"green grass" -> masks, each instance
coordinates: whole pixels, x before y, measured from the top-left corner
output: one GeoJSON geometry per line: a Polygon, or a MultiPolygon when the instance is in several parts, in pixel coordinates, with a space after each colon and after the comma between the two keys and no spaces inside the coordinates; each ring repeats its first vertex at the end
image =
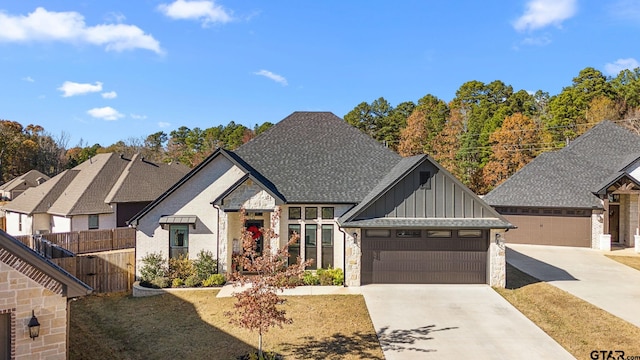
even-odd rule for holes
{"type": "MultiPolygon", "coordinates": [[[[216,298],[217,290],[207,291],[187,291],[174,295],[164,295],[145,298],[134,298],[127,294],[97,295],[85,297],[73,302],[71,308],[70,359],[170,359],[175,360],[198,359],[231,359],[254,350],[258,339],[257,334],[232,326],[224,315],[225,311],[231,310],[235,298],[216,298]]],[[[264,337],[264,350],[284,354],[286,359],[383,359],[382,352],[362,296],[289,296],[284,306],[294,323],[280,328],[272,328],[264,337]]]]}
{"type": "Polygon", "coordinates": [[[495,290],[574,356],[578,359],[590,359],[590,353],[594,350],[623,350],[628,355],[640,355],[640,328],[633,325],[564,291],[530,276],[507,264],[507,288],[495,290]]]}

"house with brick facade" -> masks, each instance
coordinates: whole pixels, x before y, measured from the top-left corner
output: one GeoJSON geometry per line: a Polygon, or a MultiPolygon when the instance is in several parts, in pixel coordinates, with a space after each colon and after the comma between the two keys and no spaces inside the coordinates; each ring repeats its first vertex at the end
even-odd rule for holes
{"type": "Polygon", "coordinates": [[[66,359],[68,354],[69,314],[69,301],[73,298],[90,294],[92,289],[56,265],[44,258],[3,231],[0,231],[0,359],[66,359]],[[30,337],[29,324],[33,316],[39,324],[38,337],[30,337]]]}
{"type": "Polygon", "coordinates": [[[214,253],[222,273],[230,269],[233,254],[241,251],[240,235],[243,228],[251,229],[270,228],[280,236],[275,239],[262,239],[257,232],[259,251],[268,240],[271,248],[286,246],[292,233],[300,234],[300,242],[289,246],[290,261],[313,260],[312,269],[333,267],[345,270],[345,286],[379,283],[475,283],[504,286],[504,260],[503,233],[513,226],[427,155],[403,158],[330,112],[295,112],[265,132],[233,151],[218,149],[168,190],[131,219],[130,224],[137,228],[136,265],[139,273],[142,258],[151,253],[161,253],[166,257],[187,256],[194,259],[202,249],[214,253]],[[241,210],[246,211],[245,222],[241,223],[241,210]]]}

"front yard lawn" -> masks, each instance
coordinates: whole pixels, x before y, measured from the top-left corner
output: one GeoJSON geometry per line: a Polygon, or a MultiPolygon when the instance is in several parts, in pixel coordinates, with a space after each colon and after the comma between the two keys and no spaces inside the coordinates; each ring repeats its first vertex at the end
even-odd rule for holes
{"type": "MultiPolygon", "coordinates": [[[[168,294],[145,298],[134,298],[127,294],[93,295],[71,302],[70,359],[170,359],[175,360],[198,359],[233,359],[256,349],[258,335],[232,326],[223,314],[232,308],[235,298],[216,298],[217,290],[205,291],[187,291],[174,295],[168,294]]],[[[264,337],[264,349],[285,355],[285,359],[383,359],[382,352],[362,296],[343,295],[339,296],[289,296],[284,306],[294,323],[280,328],[272,328],[264,337]]]]}
{"type": "Polygon", "coordinates": [[[604,255],[607,257],[618,262],[633,268],[637,270],[640,270],[640,256],[628,256],[608,255],[604,255]]]}
{"type": "Polygon", "coordinates": [[[566,292],[532,277],[507,264],[507,289],[495,289],[507,300],[578,359],[589,359],[593,350],[621,350],[630,356],[640,355],[640,328],[629,323],[566,292]]]}

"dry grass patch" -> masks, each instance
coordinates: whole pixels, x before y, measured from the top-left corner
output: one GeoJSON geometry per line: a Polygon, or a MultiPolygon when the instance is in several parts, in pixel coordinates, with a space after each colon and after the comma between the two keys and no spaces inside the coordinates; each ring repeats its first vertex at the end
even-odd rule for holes
{"type": "Polygon", "coordinates": [[[628,266],[637,270],[640,270],[640,256],[629,256],[609,255],[604,255],[607,257],[618,262],[628,266]]]}
{"type": "Polygon", "coordinates": [[[518,270],[507,264],[507,289],[495,289],[501,295],[574,356],[579,359],[589,359],[592,350],[623,350],[628,355],[640,355],[640,328],[637,327],[553,286],[538,280],[518,270]]]}
{"type": "MultiPolygon", "coordinates": [[[[174,295],[164,295],[145,298],[135,298],[125,294],[89,296],[72,303],[71,310],[70,359],[98,359],[107,358],[130,359],[233,359],[237,356],[255,350],[258,335],[230,325],[223,312],[233,309],[234,298],[216,298],[217,290],[207,291],[187,291],[174,295]]],[[[294,320],[294,324],[270,330],[264,337],[264,350],[281,353],[288,359],[383,359],[383,355],[367,310],[363,296],[296,296],[286,297],[285,310],[294,320]]]]}

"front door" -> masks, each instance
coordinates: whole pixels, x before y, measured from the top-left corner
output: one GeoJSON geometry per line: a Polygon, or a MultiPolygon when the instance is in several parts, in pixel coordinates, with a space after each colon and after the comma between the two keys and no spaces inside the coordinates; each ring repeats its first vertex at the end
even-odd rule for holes
{"type": "Polygon", "coordinates": [[[611,242],[615,243],[619,243],[619,236],[620,214],[620,205],[609,205],[609,232],[611,235],[611,242]]]}
{"type": "Polygon", "coordinates": [[[245,222],[245,226],[248,232],[252,234],[254,239],[256,242],[256,249],[257,255],[261,255],[263,250],[263,235],[261,230],[264,226],[264,220],[248,220],[245,222]]]}

